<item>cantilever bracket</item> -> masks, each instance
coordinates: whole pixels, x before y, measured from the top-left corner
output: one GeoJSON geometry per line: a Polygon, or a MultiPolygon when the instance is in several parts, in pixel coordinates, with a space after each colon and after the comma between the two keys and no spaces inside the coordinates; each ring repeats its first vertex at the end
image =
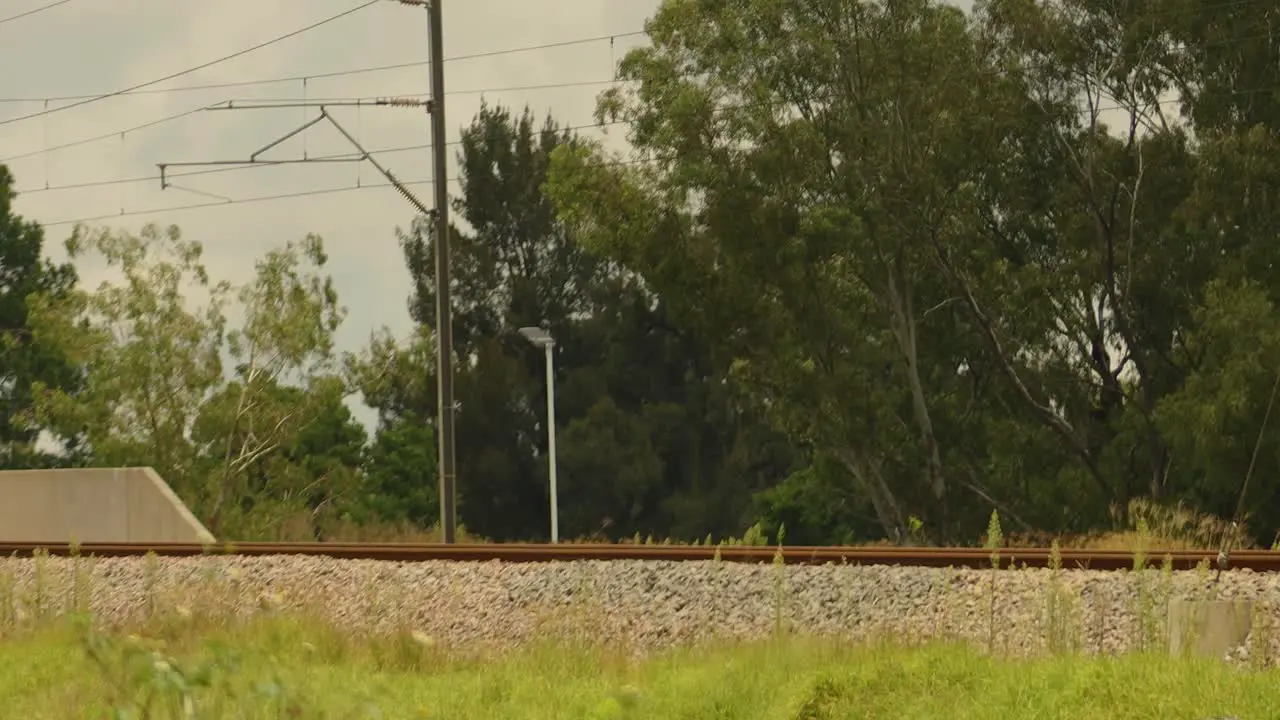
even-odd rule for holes
{"type": "MultiPolygon", "coordinates": [[[[431,215],[433,211],[429,209],[392,173],[374,158],[370,152],[352,135],[329,114],[324,104],[319,104],[319,113],[315,118],[254,152],[247,161],[225,160],[167,163],[158,164],[162,190],[171,187],[182,190],[168,181],[167,168],[176,166],[251,165],[272,165],[297,163],[350,162],[368,161],[407,200],[421,213],[431,215]],[[283,160],[258,160],[258,156],[324,120],[334,126],[359,153],[357,157],[330,157],[283,160]]],[[[416,104],[425,104],[430,108],[432,101],[409,101],[392,99],[379,104],[409,106],[416,104]]],[[[229,110],[238,109],[229,103],[216,109],[229,110]]]]}

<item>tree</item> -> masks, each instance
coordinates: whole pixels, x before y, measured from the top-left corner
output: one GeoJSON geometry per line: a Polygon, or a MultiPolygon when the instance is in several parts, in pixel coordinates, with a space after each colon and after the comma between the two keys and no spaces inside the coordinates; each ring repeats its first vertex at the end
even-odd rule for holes
{"type": "MultiPolygon", "coordinates": [[[[1200,326],[1213,316],[1204,309],[1227,288],[1258,282],[1276,288],[1272,244],[1256,242],[1274,216],[1256,201],[1260,189],[1276,183],[1265,157],[1274,150],[1267,128],[1251,126],[1266,119],[1266,105],[1223,90],[1224,55],[1234,55],[1241,72],[1257,44],[1248,22],[1234,23],[1232,40],[1205,44],[1187,34],[1188,23],[1205,30],[1203,12],[1178,5],[1165,11],[1077,2],[1041,6],[1004,0],[988,3],[979,15],[995,64],[1030,103],[1022,123],[990,127],[1011,149],[972,204],[984,209],[970,236],[978,245],[1017,248],[997,266],[975,253],[976,245],[957,245],[943,266],[1027,406],[1062,438],[1093,476],[1094,497],[1122,507],[1139,495],[1160,502],[1193,499],[1203,507],[1235,506],[1206,485],[1183,432],[1168,422],[1172,405],[1186,413],[1206,347],[1192,351],[1192,338],[1219,334],[1200,326]],[[1051,390],[1021,380],[1034,377],[1011,362],[1019,342],[1035,343],[1073,391],[1051,390]],[[1180,89],[1185,121],[1167,111],[1167,93],[1180,89]],[[1039,326],[1025,324],[1026,316],[1042,314],[1039,326]],[[1120,117],[1111,128],[1103,121],[1106,112],[1120,117]]],[[[1206,412],[1213,404],[1203,394],[1194,404],[1206,412]]]]}
{"type": "Polygon", "coordinates": [[[405,343],[399,343],[385,329],[372,337],[369,345],[361,354],[350,356],[348,362],[349,374],[355,379],[367,405],[378,410],[378,422],[372,444],[366,449],[362,462],[364,485],[355,513],[365,522],[411,523],[421,528],[434,526],[439,516],[438,469],[433,418],[420,417],[416,408],[428,406],[427,398],[434,392],[434,345],[427,332],[418,332],[405,343]]]}
{"type": "Polygon", "coordinates": [[[1274,228],[1271,105],[1228,87],[1231,77],[1267,77],[1269,42],[1247,34],[1264,26],[1265,12],[1242,8],[1233,22],[1199,9],[991,0],[970,16],[938,3],[764,0],[718,5],[687,0],[665,3],[648,26],[654,46],[629,53],[619,73],[634,86],[604,94],[599,115],[628,123],[635,155],[620,161],[583,146],[560,148],[554,157],[548,189],[564,221],[588,246],[633,271],[671,306],[677,324],[734,357],[736,375],[815,464],[759,498],[769,513],[809,519],[843,535],[854,523],[816,513],[843,486],[819,464],[839,462],[890,538],[906,538],[908,514],[917,514],[936,539],[975,533],[992,506],[1021,526],[1081,531],[1108,522],[1108,508],[1142,495],[1163,503],[1191,499],[1220,511],[1232,505],[1226,482],[1206,464],[1211,456],[1238,470],[1239,448],[1210,434],[1191,438],[1186,427],[1219,433],[1261,421],[1258,401],[1226,410],[1206,392],[1208,367],[1219,368],[1256,392],[1267,384],[1265,363],[1224,339],[1222,327],[1243,327],[1232,313],[1271,314],[1278,281],[1272,243],[1258,242],[1274,228]],[[1166,110],[1168,93],[1178,88],[1188,121],[1166,110]]]}
{"type": "MultiPolygon", "coordinates": [[[[320,407],[331,407],[348,393],[345,382],[334,374],[337,370],[332,337],[345,315],[329,277],[299,273],[303,261],[320,270],[327,260],[319,237],[310,235],[299,245],[289,243],[257,263],[255,280],[241,289],[238,296],[244,315],[242,327],[227,334],[228,353],[236,364],[235,381],[226,388],[218,403],[207,405],[201,434],[204,454],[220,458],[210,493],[210,530],[216,533],[235,495],[245,493],[249,468],[288,446],[314,419],[320,407]],[[287,392],[284,383],[303,384],[304,391],[287,392]]],[[[283,488],[257,487],[253,495],[293,499],[283,488]]]]}
{"type": "Polygon", "coordinates": [[[47,344],[35,340],[29,320],[28,298],[34,294],[60,299],[75,285],[76,273],[71,264],[55,265],[42,258],[44,231],[38,224],[24,220],[13,212],[12,207],[16,194],[13,190],[13,179],[6,167],[0,165],[0,468],[17,469],[48,464],[55,461],[36,451],[35,446],[41,427],[33,421],[33,385],[37,383],[72,390],[78,378],[66,359],[47,344]]]}
{"type": "Polygon", "coordinates": [[[337,363],[332,337],[344,314],[330,280],[319,273],[326,260],[320,239],[313,236],[269,252],[257,263],[254,280],[234,293],[244,314],[242,322],[228,332],[226,309],[235,289],[227,282],[213,283],[201,262],[202,246],[183,239],[178,229],[146,226],[140,235],[78,227],[67,245],[73,259],[93,250],[123,275],[123,283],[106,282],[94,291],[78,290],[61,299],[42,297],[31,312],[36,339],[67,353],[80,367],[85,383],[76,393],[36,384],[38,417],[68,437],[81,437],[96,463],[106,465],[149,465],[156,468],[217,535],[244,538],[278,535],[281,521],[295,512],[309,512],[318,526],[320,512],[333,506],[335,497],[354,495],[362,436],[341,404],[350,386],[337,363]],[[207,303],[194,308],[188,306],[188,290],[207,293],[207,303]],[[332,443],[323,458],[305,451],[322,440],[332,443]],[[235,363],[231,378],[224,376],[223,352],[235,363]]]}
{"type": "Polygon", "coordinates": [[[78,289],[63,298],[43,298],[31,308],[35,337],[64,352],[83,369],[85,383],[75,392],[37,385],[38,417],[58,429],[61,436],[81,438],[96,463],[113,466],[145,464],[153,467],[188,500],[200,489],[197,450],[188,435],[202,402],[221,382],[222,365],[220,355],[225,329],[223,309],[230,285],[211,282],[201,262],[202,247],[183,238],[176,226],[162,230],[150,224],[138,235],[77,227],[66,247],[73,260],[92,250],[124,275],[124,284],[105,283],[94,291],[78,289]],[[189,311],[184,290],[189,283],[210,294],[207,306],[189,311]]]}
{"type": "MultiPolygon", "coordinates": [[[[553,152],[580,142],[549,118],[539,127],[527,108],[521,115],[486,105],[463,133],[459,161],[463,193],[455,202],[457,217],[471,229],[453,231],[454,268],[457,428],[460,517],[478,534],[500,540],[545,537],[548,529],[544,359],[516,331],[524,325],[544,325],[555,335],[561,529],[565,536],[591,535],[618,538],[639,532],[690,537],[739,532],[752,522],[750,492],[779,472],[776,443],[751,444],[743,438],[762,423],[743,422],[723,359],[711,357],[709,345],[670,323],[667,304],[630,270],[585,248],[558,218],[542,189],[553,152]]],[[[434,316],[432,228],[417,223],[402,240],[415,291],[409,306],[424,338],[399,351],[385,337],[376,339],[365,362],[366,373],[385,378],[365,394],[380,411],[384,430],[408,412],[417,418],[435,418],[436,411],[430,354],[434,316]]]]}
{"type": "MultiPolygon", "coordinates": [[[[1188,351],[1198,359],[1194,369],[1181,389],[1163,398],[1157,411],[1157,424],[1180,459],[1183,497],[1190,505],[1221,517],[1234,518],[1241,494],[1248,490],[1251,498],[1271,499],[1280,488],[1280,454],[1276,451],[1280,417],[1276,417],[1277,387],[1280,383],[1280,315],[1270,292],[1254,282],[1236,283],[1217,281],[1210,284],[1204,304],[1196,310],[1194,331],[1186,339],[1188,351]]],[[[1254,537],[1268,537],[1280,523],[1280,508],[1265,500],[1249,504],[1254,537]]]]}
{"type": "MultiPolygon", "coordinates": [[[[307,515],[307,525],[316,540],[324,540],[336,526],[359,510],[363,496],[367,496],[370,482],[363,466],[368,438],[367,432],[343,401],[349,394],[345,391],[322,394],[323,402],[304,404],[314,411],[311,420],[304,425],[286,450],[287,460],[302,473],[307,515]]],[[[338,386],[335,378],[330,380],[331,387],[338,386]]]]}
{"type": "Polygon", "coordinates": [[[956,352],[967,352],[958,314],[937,278],[932,240],[951,220],[950,197],[972,174],[965,168],[986,148],[969,145],[961,118],[985,83],[963,13],[923,2],[860,4],[832,0],[825,2],[753,2],[750,8],[683,2],[665,4],[648,27],[655,45],[629,54],[619,71],[639,89],[605,95],[600,113],[631,124],[631,141],[653,165],[626,171],[569,148],[562,151],[552,190],[568,221],[613,259],[640,272],[664,297],[679,298],[687,321],[724,339],[737,357],[740,376],[762,393],[793,440],[818,447],[856,478],[890,538],[907,538],[907,504],[930,503],[930,520],[945,532],[952,473],[946,469],[936,409],[967,384],[956,352]]]}
{"type": "Polygon", "coordinates": [[[382,522],[408,522],[423,528],[434,526],[439,516],[436,441],[430,425],[412,414],[397,417],[379,427],[364,459],[365,485],[361,507],[382,522]]]}
{"type": "Polygon", "coordinates": [[[1273,90],[1280,82],[1280,66],[1276,61],[1279,54],[1274,29],[1274,8],[1266,3],[1245,2],[1222,5],[1209,5],[1188,0],[1159,4],[1160,12],[1150,7],[1141,19],[1146,21],[1148,32],[1163,35],[1164,43],[1154,46],[1162,50],[1155,58],[1161,70],[1174,81],[1185,108],[1199,130],[1244,130],[1261,125],[1273,131],[1280,129],[1280,103],[1273,90]]]}

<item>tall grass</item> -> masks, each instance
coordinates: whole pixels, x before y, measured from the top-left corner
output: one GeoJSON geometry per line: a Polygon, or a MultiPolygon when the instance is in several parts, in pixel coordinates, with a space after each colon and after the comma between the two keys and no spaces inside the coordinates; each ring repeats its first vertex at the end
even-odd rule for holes
{"type": "Polygon", "coordinates": [[[714,718],[803,720],[933,718],[1027,720],[1051,717],[1122,717],[1140,720],[1173,717],[1275,717],[1280,711],[1280,685],[1274,672],[1238,672],[1212,662],[1136,654],[1117,659],[1092,659],[1067,654],[1016,663],[947,642],[908,648],[895,644],[851,645],[793,635],[756,642],[673,650],[638,660],[602,647],[548,642],[481,663],[449,658],[427,639],[408,634],[361,638],[297,617],[278,616],[237,625],[171,627],[164,633],[122,637],[97,633],[83,620],[55,625],[0,645],[0,700],[9,716],[33,720],[103,717],[191,720],[231,718],[384,718],[640,720],[714,718]]]}

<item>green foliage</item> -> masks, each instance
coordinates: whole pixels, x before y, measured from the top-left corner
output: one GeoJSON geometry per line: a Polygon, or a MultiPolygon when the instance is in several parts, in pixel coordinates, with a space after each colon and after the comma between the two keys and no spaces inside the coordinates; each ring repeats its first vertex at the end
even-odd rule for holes
{"type": "Polygon", "coordinates": [[[1081,624],[1082,600],[1063,581],[1063,569],[1059,544],[1056,540],[1052,543],[1049,568],[1050,576],[1046,584],[1044,618],[1044,635],[1046,650],[1053,654],[1064,654],[1077,651],[1081,647],[1082,628],[1081,624]]]}
{"type": "Polygon", "coordinates": [[[917,517],[933,540],[955,540],[960,525],[976,529],[993,503],[1026,529],[1091,530],[1107,522],[1107,506],[1145,496],[1228,514],[1249,454],[1239,450],[1258,423],[1278,360],[1267,355],[1277,278],[1269,244],[1256,242],[1273,211],[1245,198],[1276,184],[1271,127],[1231,121],[1256,110],[1206,92],[1191,77],[1221,84],[1223,67],[1261,69],[1245,60],[1173,52],[1170,35],[1200,49],[1223,38],[1253,42],[1196,11],[1161,13],[992,0],[968,15],[936,2],[874,3],[749,0],[745,4],[667,3],[649,23],[652,46],[630,52],[618,69],[627,84],[601,96],[599,114],[629,123],[636,157],[609,157],[599,146],[568,146],[555,152],[547,188],[563,219],[586,245],[641,274],[684,326],[710,339],[792,442],[839,461],[855,485],[845,490],[806,470],[761,497],[765,511],[806,516],[836,539],[848,532],[852,507],[828,518],[836,493],[868,505],[884,535],[905,543],[917,517]],[[1191,120],[1170,117],[1164,96],[1176,86],[1190,92],[1191,120]],[[1121,118],[1109,128],[1101,122],[1104,108],[1121,118]]]}
{"type": "Polygon", "coordinates": [[[993,510],[991,514],[987,527],[986,536],[984,547],[991,552],[993,565],[998,567],[1000,555],[1000,551],[1003,546],[1003,532],[1001,526],[998,512],[993,510]]]}
{"type": "Polygon", "coordinates": [[[221,381],[222,365],[219,355],[226,326],[223,310],[231,286],[211,281],[201,261],[202,246],[183,239],[177,227],[146,226],[140,236],[78,227],[66,245],[73,260],[92,251],[123,276],[123,284],[105,283],[95,290],[78,289],[63,298],[43,296],[32,301],[32,320],[36,337],[48,342],[84,368],[84,384],[76,393],[37,384],[37,418],[64,436],[81,438],[98,464],[120,466],[149,464],[188,497],[200,483],[195,473],[197,451],[187,434],[203,402],[221,381]],[[206,306],[189,310],[185,294],[190,284],[209,295],[206,306]]]}
{"type": "Polygon", "coordinates": [[[16,195],[13,189],[13,179],[6,167],[0,165],[0,469],[15,469],[53,464],[58,461],[37,451],[34,445],[42,426],[34,420],[35,386],[41,385],[73,390],[79,377],[56,346],[36,338],[29,317],[28,297],[34,296],[63,298],[76,282],[76,272],[70,264],[57,266],[41,257],[45,234],[40,226],[15,214],[11,208],[16,195]]]}
{"type": "Polygon", "coordinates": [[[217,534],[245,538],[274,536],[288,516],[303,511],[315,529],[360,482],[356,474],[365,437],[342,403],[350,385],[336,359],[332,337],[344,314],[329,279],[319,274],[326,260],[320,240],[316,236],[270,251],[256,264],[254,280],[237,290],[228,283],[212,281],[203,265],[201,244],[183,239],[178,229],[147,226],[138,237],[118,231],[77,229],[66,246],[74,259],[94,252],[123,278],[92,290],[78,289],[61,297],[37,296],[31,303],[35,336],[64,353],[83,370],[84,382],[75,392],[36,383],[36,418],[61,434],[82,441],[96,464],[114,466],[147,465],[156,468],[217,534]],[[226,311],[234,296],[244,318],[229,328],[226,311]],[[187,294],[192,290],[206,296],[203,304],[192,308],[187,294]],[[234,362],[230,379],[224,375],[223,352],[234,362]]]}
{"type": "Polygon", "coordinates": [[[1177,659],[1161,653],[1099,658],[1075,654],[1017,660],[995,657],[959,644],[857,644],[798,636],[698,649],[676,649],[640,659],[598,646],[539,647],[504,653],[486,662],[444,659],[415,672],[385,662],[395,639],[335,637],[332,632],[291,632],[273,624],[255,626],[214,631],[222,645],[209,641],[200,649],[184,636],[181,647],[159,647],[150,641],[103,637],[106,668],[86,667],[84,642],[49,633],[0,647],[0,686],[11,714],[36,720],[110,716],[107,702],[137,718],[141,699],[153,694],[152,719],[289,717],[343,720],[380,717],[372,706],[361,707],[358,698],[374,694],[388,717],[471,720],[565,718],[600,720],[679,718],[866,718],[870,720],[947,717],[1028,719],[1046,717],[1269,717],[1278,700],[1273,672],[1243,672],[1212,659],[1177,659]],[[193,700],[190,716],[178,704],[185,695],[193,700]],[[115,683],[126,668],[137,672],[115,683]],[[175,699],[176,710],[161,703],[175,699]]]}
{"type": "Polygon", "coordinates": [[[429,527],[439,518],[439,497],[436,479],[436,441],[431,426],[411,413],[392,419],[379,428],[365,456],[362,507],[383,522],[407,521],[421,527],[429,527]]]}
{"type": "Polygon", "coordinates": [[[379,718],[383,716],[376,706],[370,705],[357,712],[338,715],[330,709],[311,707],[300,694],[293,692],[275,675],[253,683],[244,679],[241,653],[221,643],[209,642],[204,655],[188,660],[181,660],[164,652],[165,642],[130,636],[122,638],[96,632],[86,620],[80,630],[84,652],[107,685],[110,698],[109,717],[115,720],[215,720],[252,711],[257,718],[379,718]]]}
{"type": "Polygon", "coordinates": [[[875,521],[870,519],[873,510],[857,490],[848,472],[837,464],[821,460],[788,476],[778,485],[760,492],[755,497],[756,505],[769,533],[773,534],[783,523],[793,528],[793,545],[850,544],[875,533],[875,521]]]}

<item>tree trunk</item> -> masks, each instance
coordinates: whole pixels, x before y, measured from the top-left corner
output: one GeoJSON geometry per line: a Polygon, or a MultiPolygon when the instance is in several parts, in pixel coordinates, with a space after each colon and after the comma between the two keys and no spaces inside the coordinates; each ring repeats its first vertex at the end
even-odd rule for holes
{"type": "Polygon", "coordinates": [[[913,414],[926,462],[925,481],[932,495],[936,512],[935,524],[944,537],[950,532],[948,506],[945,498],[948,484],[945,477],[940,451],[919,369],[917,326],[914,315],[913,303],[899,268],[890,271],[888,284],[894,334],[900,351],[905,363],[906,374],[911,397],[913,414]]]}
{"type": "Polygon", "coordinates": [[[905,544],[908,538],[908,531],[906,522],[894,493],[889,487],[876,464],[852,449],[841,448],[834,451],[834,456],[853,476],[868,495],[872,503],[878,519],[889,539],[896,544],[901,545],[905,544]]]}

